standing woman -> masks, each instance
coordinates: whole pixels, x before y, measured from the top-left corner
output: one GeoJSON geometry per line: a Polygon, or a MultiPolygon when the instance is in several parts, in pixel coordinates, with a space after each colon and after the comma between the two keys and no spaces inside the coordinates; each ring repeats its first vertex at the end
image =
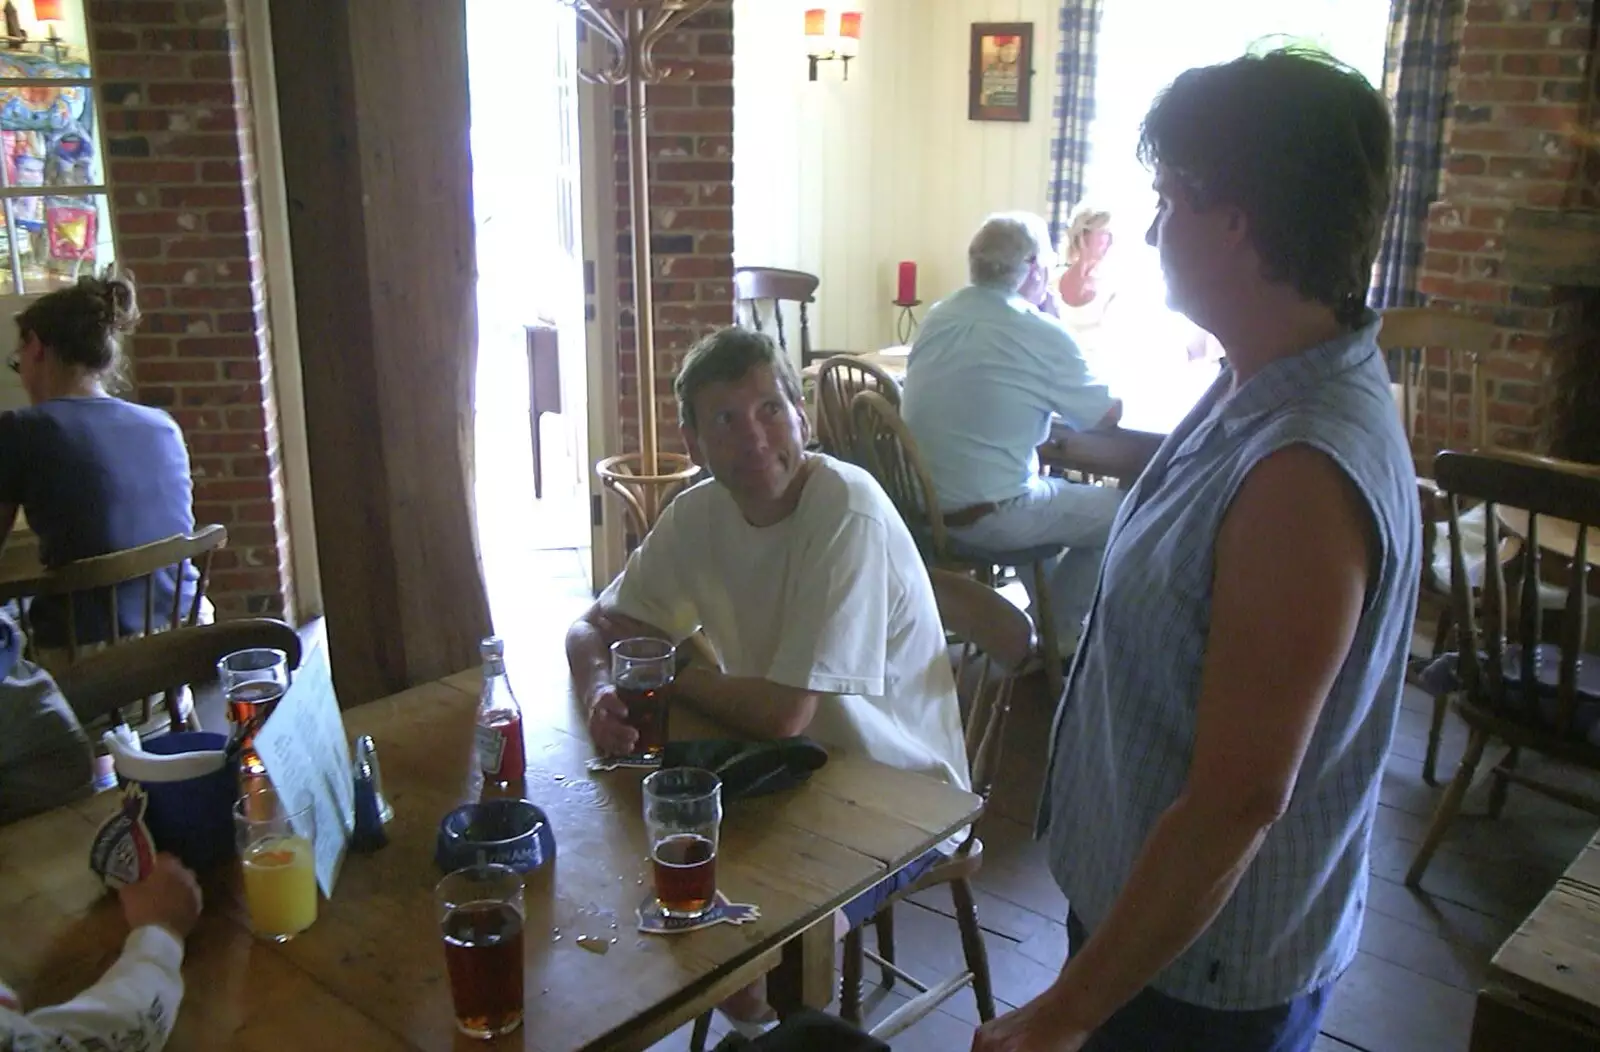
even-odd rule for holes
{"type": "Polygon", "coordinates": [[[1370,842],[1412,634],[1421,543],[1414,465],[1390,395],[1389,374],[1365,296],[1389,198],[1392,129],[1385,100],[1357,73],[1317,54],[1285,50],[1185,72],[1157,100],[1143,123],[1140,156],[1153,168],[1159,205],[1148,239],[1158,249],[1170,303],[1226,348],[1226,369],[1128,492],[1111,532],[1095,601],[1057,719],[1041,810],[1052,870],[1068,901],[1069,960],[1055,981],[1032,1001],[980,1028],[973,1049],[987,1052],[1311,1052],[1330,993],[1357,953],[1367,895],[1370,842]]]}
{"type": "MultiPolygon", "coordinates": [[[[123,338],[134,331],[140,318],[132,277],[109,272],[103,277],[81,277],[76,285],[43,296],[17,315],[17,346],[9,364],[20,376],[31,407],[0,414],[0,544],[10,532],[19,506],[39,538],[42,563],[48,568],[145,544],[194,530],[189,456],[178,425],[163,411],[122,400],[111,393],[122,382],[123,338]]],[[[65,665],[69,610],[65,597],[39,597],[29,608],[39,662],[49,668],[65,665]]],[[[109,618],[103,603],[76,603],[77,640],[83,646],[111,639],[109,618]]],[[[185,604],[192,599],[199,575],[186,563],[182,582],[170,567],[155,574],[155,609],[169,609],[180,587],[185,604]]],[[[143,583],[123,585],[117,600],[122,633],[139,633],[145,625],[143,583]]]]}

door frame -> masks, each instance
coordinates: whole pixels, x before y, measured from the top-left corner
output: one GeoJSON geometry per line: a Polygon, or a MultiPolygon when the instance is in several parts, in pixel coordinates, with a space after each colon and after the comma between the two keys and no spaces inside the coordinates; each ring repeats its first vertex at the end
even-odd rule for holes
{"type": "MultiPolygon", "coordinates": [[[[579,145],[582,185],[582,255],[585,274],[589,455],[592,463],[621,451],[621,429],[617,358],[619,309],[615,174],[612,88],[602,84],[579,82],[579,145]]],[[[592,518],[591,575],[596,595],[621,571],[626,557],[623,510],[616,497],[607,493],[590,463],[587,474],[591,508],[599,513],[592,518]]],[[[578,57],[581,68],[592,69],[605,59],[605,44],[594,35],[580,31],[578,57]]]]}

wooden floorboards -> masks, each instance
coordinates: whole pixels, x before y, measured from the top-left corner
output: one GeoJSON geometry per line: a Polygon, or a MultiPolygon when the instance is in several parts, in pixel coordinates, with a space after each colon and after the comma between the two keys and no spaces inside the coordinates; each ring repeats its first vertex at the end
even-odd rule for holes
{"type": "MultiPolygon", "coordinates": [[[[1486,784],[1475,787],[1468,797],[1463,816],[1435,858],[1421,894],[1408,891],[1401,880],[1443,789],[1428,788],[1419,777],[1432,700],[1415,691],[1407,693],[1386,771],[1375,832],[1368,910],[1358,959],[1337,987],[1324,1019],[1316,1052],[1466,1052],[1475,994],[1492,953],[1539,901],[1596,828],[1593,818],[1514,787],[1500,820],[1485,817],[1486,784]]],[[[1024,1002],[1048,985],[1065,958],[1064,899],[1046,870],[1042,849],[1029,835],[1042,772],[1051,707],[1039,682],[1020,692],[1006,736],[1003,775],[979,831],[985,840],[985,865],[976,880],[976,896],[988,947],[996,995],[1005,1009],[1024,1002]]],[[[561,639],[568,622],[587,602],[581,588],[493,572],[505,563],[485,551],[498,630],[505,636],[514,680],[522,662],[561,662],[561,639]],[[497,591],[494,582],[519,578],[521,586],[497,591]]],[[[899,962],[918,975],[940,977],[960,966],[960,947],[947,891],[935,889],[896,911],[899,962]]],[[[971,994],[964,991],[893,1042],[897,1052],[965,1052],[977,1019],[971,994]]],[[[1445,778],[1452,774],[1466,738],[1462,726],[1450,717],[1438,769],[1445,778]]],[[[880,1018],[904,1000],[903,990],[869,995],[869,1018],[880,1018]]],[[[573,553],[537,555],[540,571],[578,564],[573,553]]],[[[665,1052],[688,1048],[687,1027],[656,1046],[665,1052]]],[[[727,1031],[719,1018],[713,1034],[727,1031]]]]}

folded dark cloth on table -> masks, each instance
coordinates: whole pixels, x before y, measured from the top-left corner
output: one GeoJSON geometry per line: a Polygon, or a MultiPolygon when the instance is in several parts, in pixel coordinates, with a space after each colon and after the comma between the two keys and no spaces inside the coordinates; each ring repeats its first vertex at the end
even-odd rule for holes
{"type": "Polygon", "coordinates": [[[820,744],[802,735],[771,741],[752,742],[724,739],[709,739],[668,742],[662,756],[661,767],[696,767],[712,771],[722,780],[724,801],[755,797],[797,787],[805,782],[812,773],[827,762],[827,753],[820,744]]]}

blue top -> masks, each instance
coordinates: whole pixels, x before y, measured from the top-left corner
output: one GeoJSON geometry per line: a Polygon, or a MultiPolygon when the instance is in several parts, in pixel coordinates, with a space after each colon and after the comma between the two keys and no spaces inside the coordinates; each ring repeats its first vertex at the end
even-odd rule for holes
{"type": "MultiPolygon", "coordinates": [[[[178,425],[163,411],[108,397],[55,399],[0,415],[0,504],[21,505],[40,542],[41,561],[48,568],[157,541],[194,530],[189,457],[178,425]]],[[[65,598],[43,596],[29,607],[36,642],[41,647],[65,646],[68,639],[65,598]]],[[[110,639],[110,628],[104,602],[77,602],[77,635],[80,644],[110,639]]],[[[123,586],[118,597],[122,632],[140,632],[144,626],[144,587],[139,581],[123,586]]],[[[170,611],[176,583],[173,569],[155,574],[155,611],[170,611]]],[[[185,564],[184,602],[191,600],[198,575],[192,565],[185,564]]]]}
{"type": "MultiPolygon", "coordinates": [[[[1376,552],[1356,633],[1318,721],[1289,803],[1221,913],[1196,941],[1152,983],[1171,997],[1214,1009],[1247,1010],[1281,1005],[1337,979],[1356,954],[1367,888],[1369,844],[1383,769],[1397,715],[1416,602],[1421,540],[1414,467],[1392,399],[1388,373],[1375,341],[1379,321],[1371,315],[1358,331],[1265,367],[1226,399],[1233,377],[1227,371],[1161,448],[1123,504],[1113,530],[1087,626],[1056,720],[1039,828],[1048,832],[1052,873],[1091,932],[1104,921],[1157,819],[1174,803],[1187,778],[1194,748],[1202,663],[1210,624],[1215,541],[1225,513],[1245,477],[1260,460],[1291,445],[1306,445],[1325,453],[1352,481],[1370,517],[1376,552]]],[[[1240,763],[1250,763],[1252,744],[1237,742],[1240,763]]]]}
{"type": "Polygon", "coordinates": [[[1020,297],[994,288],[972,285],[939,302],[929,312],[916,337],[908,362],[902,395],[902,415],[929,470],[942,509],[949,510],[1022,496],[1038,472],[1036,448],[1049,437],[1053,414],[1059,414],[1073,429],[1088,429],[1102,421],[1115,403],[1107,387],[1094,378],[1079,348],[1060,321],[1042,313],[1020,297]]]}

